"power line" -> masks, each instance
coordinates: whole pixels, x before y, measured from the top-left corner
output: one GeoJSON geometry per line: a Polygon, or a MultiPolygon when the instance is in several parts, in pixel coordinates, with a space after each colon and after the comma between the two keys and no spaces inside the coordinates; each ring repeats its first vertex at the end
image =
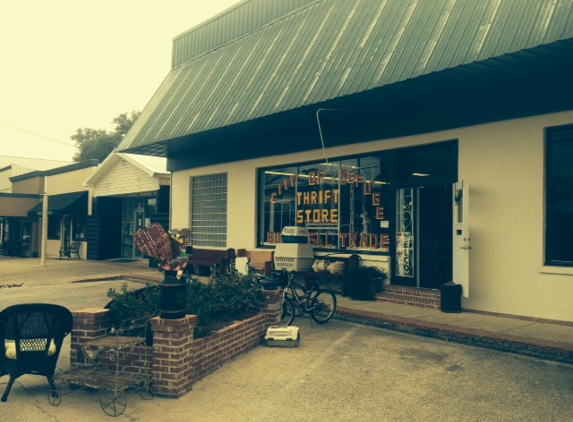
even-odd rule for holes
{"type": "Polygon", "coordinates": [[[52,114],[64,117],[75,120],[81,122],[85,121],[84,120],[76,117],[61,113],[48,110],[35,106],[8,99],[0,97],[0,100],[16,104],[33,109],[52,114]]]}
{"type": "Polygon", "coordinates": [[[61,144],[71,147],[77,147],[73,144],[70,144],[70,143],[53,138],[49,137],[50,136],[43,135],[20,128],[5,124],[5,123],[0,122],[0,126],[3,126],[8,128],[14,130],[26,133],[55,142],[61,144]]]}

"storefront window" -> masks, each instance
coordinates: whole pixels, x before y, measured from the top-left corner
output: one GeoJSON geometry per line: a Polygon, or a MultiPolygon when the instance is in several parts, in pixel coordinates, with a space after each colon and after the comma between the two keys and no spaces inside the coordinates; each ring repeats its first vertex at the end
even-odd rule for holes
{"type": "Polygon", "coordinates": [[[415,188],[435,186],[450,186],[457,181],[458,143],[454,140],[425,145],[371,153],[360,156],[304,163],[272,168],[262,169],[259,178],[259,223],[258,232],[260,245],[271,246],[281,241],[280,234],[285,226],[304,226],[308,228],[311,242],[317,250],[334,251],[388,253],[393,246],[400,262],[400,274],[405,277],[414,277],[414,253],[417,222],[413,206],[415,188]],[[395,236],[393,245],[390,236],[395,236]]]}
{"type": "Polygon", "coordinates": [[[86,232],[87,216],[83,215],[75,215],[73,218],[73,227],[74,225],[73,233],[74,239],[77,241],[84,241],[86,236],[86,232]]]}
{"type": "Polygon", "coordinates": [[[377,252],[389,252],[389,227],[387,211],[389,203],[386,154],[379,155],[332,161],[323,161],[286,167],[262,170],[260,191],[261,197],[262,220],[259,228],[260,244],[265,245],[272,245],[280,242],[280,234],[284,226],[302,225],[309,229],[311,243],[317,248],[340,250],[365,250],[377,252]]]}
{"type": "Polygon", "coordinates": [[[60,240],[61,221],[61,217],[59,216],[49,216],[48,219],[48,236],[47,234],[48,239],[53,240],[60,240]]]}
{"type": "Polygon", "coordinates": [[[573,165],[573,126],[564,127],[547,130],[546,158],[546,264],[558,266],[573,266],[573,219],[573,165]]]}
{"type": "Polygon", "coordinates": [[[20,222],[20,248],[23,250],[28,250],[30,249],[31,241],[32,223],[30,222],[20,222]]]}

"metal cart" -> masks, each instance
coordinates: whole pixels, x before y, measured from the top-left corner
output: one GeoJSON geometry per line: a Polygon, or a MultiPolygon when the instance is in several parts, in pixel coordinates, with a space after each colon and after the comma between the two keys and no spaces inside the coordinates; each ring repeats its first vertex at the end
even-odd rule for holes
{"type": "MultiPolygon", "coordinates": [[[[122,414],[127,406],[127,393],[139,393],[141,397],[147,400],[151,399],[153,395],[151,388],[151,356],[150,347],[146,347],[146,341],[145,336],[134,337],[128,336],[129,332],[141,331],[146,332],[148,320],[143,324],[133,324],[126,328],[112,329],[109,335],[96,340],[78,350],[78,367],[54,376],[57,380],[69,383],[77,387],[100,390],[100,404],[103,411],[110,416],[118,416],[122,414]],[[120,360],[137,349],[143,352],[143,361],[139,373],[128,373],[120,370],[120,360]]],[[[49,395],[49,403],[55,406],[60,404],[62,399],[61,395],[53,393],[49,395]]],[[[70,389],[68,394],[74,391],[70,389]]]]}

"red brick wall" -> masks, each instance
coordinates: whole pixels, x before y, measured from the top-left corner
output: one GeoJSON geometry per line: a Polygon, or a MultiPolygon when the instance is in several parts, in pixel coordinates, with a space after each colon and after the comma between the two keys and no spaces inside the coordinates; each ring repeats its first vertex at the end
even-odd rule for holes
{"type": "Polygon", "coordinates": [[[265,324],[265,315],[262,314],[243,321],[237,322],[219,331],[211,336],[193,341],[193,369],[191,374],[193,382],[202,378],[239,355],[258,346],[262,341],[267,328],[265,324]]]}
{"type": "MultiPolygon", "coordinates": [[[[280,291],[264,291],[265,300],[260,314],[243,321],[236,322],[206,338],[194,340],[193,331],[198,317],[190,315],[180,319],[171,319],[152,318],[151,323],[153,334],[153,348],[148,348],[144,346],[130,347],[120,351],[117,355],[118,361],[110,359],[106,350],[102,350],[102,367],[114,371],[118,368],[119,373],[140,373],[152,368],[152,389],[155,394],[166,397],[179,397],[191,389],[192,384],[241,354],[251,350],[262,342],[268,326],[277,324],[280,317],[280,291]]],[[[107,319],[108,309],[89,309],[74,313],[74,324],[72,332],[71,368],[78,367],[78,351],[83,347],[92,348],[91,343],[109,334],[109,325],[107,319]]],[[[113,342],[113,337],[108,337],[106,343],[113,342]]]]}

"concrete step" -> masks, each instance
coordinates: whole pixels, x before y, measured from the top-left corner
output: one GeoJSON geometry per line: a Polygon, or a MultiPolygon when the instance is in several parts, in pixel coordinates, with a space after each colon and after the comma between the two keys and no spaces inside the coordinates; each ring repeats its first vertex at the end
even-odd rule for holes
{"type": "Polygon", "coordinates": [[[387,285],[384,291],[376,295],[376,300],[425,308],[436,309],[440,309],[441,305],[441,294],[439,290],[401,286],[387,285]]]}

